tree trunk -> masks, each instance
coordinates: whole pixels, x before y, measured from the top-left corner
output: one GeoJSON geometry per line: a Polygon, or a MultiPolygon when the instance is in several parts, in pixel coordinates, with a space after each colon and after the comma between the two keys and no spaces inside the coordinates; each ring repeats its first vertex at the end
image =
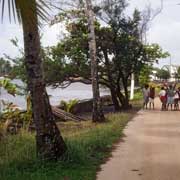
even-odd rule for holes
{"type": "Polygon", "coordinates": [[[129,102],[128,102],[123,94],[119,91],[116,92],[119,100],[121,104],[121,108],[119,109],[123,110],[126,110],[130,108],[129,102]]]}
{"type": "Polygon", "coordinates": [[[127,85],[128,77],[126,80],[123,76],[122,80],[124,89],[124,94],[125,94],[123,103],[122,104],[122,109],[126,109],[124,110],[129,109],[131,108],[131,105],[129,103],[129,98],[128,87],[128,83],[127,85]]]}
{"type": "Polygon", "coordinates": [[[111,74],[110,68],[111,68],[109,61],[108,54],[106,49],[103,49],[104,59],[105,57],[105,62],[107,73],[108,81],[109,79],[110,89],[111,95],[114,106],[115,111],[120,111],[120,106],[119,102],[117,98],[117,94],[113,83],[114,81],[112,80],[114,80],[111,74]]]}
{"type": "Polygon", "coordinates": [[[121,108],[119,102],[117,98],[117,95],[114,89],[110,88],[111,95],[114,106],[115,111],[120,111],[121,108]]]}
{"type": "Polygon", "coordinates": [[[44,81],[43,74],[42,61],[40,53],[40,39],[38,29],[38,22],[36,10],[36,1],[34,0],[32,2],[32,10],[30,18],[28,18],[25,11],[21,10],[22,23],[23,27],[24,38],[25,60],[25,64],[27,72],[28,86],[28,90],[30,91],[31,97],[33,117],[33,120],[36,126],[36,134],[37,152],[37,156],[42,160],[50,160],[59,158],[66,150],[66,146],[54,119],[46,90],[46,87],[44,81]]]}
{"type": "Polygon", "coordinates": [[[100,96],[98,80],[98,71],[97,66],[96,49],[95,31],[94,22],[94,15],[92,9],[92,4],[91,0],[86,0],[87,12],[88,21],[89,33],[89,45],[91,64],[91,69],[92,83],[93,99],[93,103],[92,118],[93,122],[104,122],[105,120],[104,114],[103,114],[101,101],[100,96]]]}

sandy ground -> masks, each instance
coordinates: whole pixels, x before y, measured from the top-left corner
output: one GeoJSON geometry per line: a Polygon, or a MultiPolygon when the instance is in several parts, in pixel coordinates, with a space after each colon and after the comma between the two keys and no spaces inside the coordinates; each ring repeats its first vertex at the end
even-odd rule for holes
{"type": "Polygon", "coordinates": [[[125,136],[122,141],[118,144],[115,149],[112,153],[112,157],[105,164],[101,166],[101,171],[97,175],[97,180],[180,180],[180,112],[174,111],[160,111],[160,106],[159,99],[156,99],[156,106],[155,110],[143,110],[139,111],[138,115],[130,122],[124,131],[125,136]]]}

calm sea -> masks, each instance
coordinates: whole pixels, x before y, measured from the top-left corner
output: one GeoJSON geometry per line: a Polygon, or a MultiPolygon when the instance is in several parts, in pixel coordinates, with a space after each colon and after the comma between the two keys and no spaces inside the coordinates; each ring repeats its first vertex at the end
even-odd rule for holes
{"type": "MultiPolygon", "coordinates": [[[[92,98],[92,89],[91,85],[87,85],[80,83],[73,83],[68,87],[64,89],[58,88],[52,88],[51,86],[47,87],[47,91],[50,98],[50,101],[52,105],[57,105],[59,104],[61,100],[63,100],[67,101],[71,99],[79,99],[79,100],[92,98]]],[[[1,88],[0,93],[0,99],[2,99],[9,102],[12,102],[17,105],[23,109],[27,108],[26,107],[26,103],[25,98],[24,96],[17,96],[13,97],[13,96],[8,94],[5,90],[1,88]]],[[[101,88],[100,92],[101,96],[109,94],[109,92],[107,89],[103,89],[101,88]]],[[[18,79],[12,81],[14,83],[20,86],[23,86],[23,82],[20,80],[16,80],[18,79]]]]}

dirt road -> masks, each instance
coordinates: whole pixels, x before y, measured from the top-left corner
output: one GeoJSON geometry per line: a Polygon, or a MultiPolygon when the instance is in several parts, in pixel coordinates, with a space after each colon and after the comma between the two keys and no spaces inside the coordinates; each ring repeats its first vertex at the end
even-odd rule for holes
{"type": "Polygon", "coordinates": [[[101,166],[101,171],[97,175],[97,180],[180,180],[180,112],[174,111],[160,111],[160,104],[158,99],[156,99],[156,106],[158,105],[155,110],[141,110],[135,118],[128,125],[124,131],[125,136],[122,141],[117,146],[113,153],[112,151],[112,156],[107,163],[101,166]]]}

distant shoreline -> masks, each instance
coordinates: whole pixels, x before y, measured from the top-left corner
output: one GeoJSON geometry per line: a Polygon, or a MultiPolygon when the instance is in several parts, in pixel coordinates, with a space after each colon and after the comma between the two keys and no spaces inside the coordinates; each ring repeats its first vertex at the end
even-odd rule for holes
{"type": "MultiPolygon", "coordinates": [[[[49,96],[50,96],[50,101],[51,105],[59,105],[61,100],[63,100],[68,101],[72,99],[85,100],[90,99],[93,97],[92,94],[92,89],[91,85],[87,85],[80,83],[73,83],[68,87],[64,89],[58,88],[47,87],[47,91],[49,96]]],[[[11,95],[7,94],[7,92],[1,89],[0,98],[6,101],[12,102],[18,106],[22,109],[26,109],[26,101],[24,96],[18,96],[18,95],[14,97],[11,95]]],[[[108,95],[110,94],[108,90],[109,89],[102,89],[101,87],[101,96],[108,95]]],[[[21,86],[23,86],[23,82],[20,80],[16,79],[12,81],[21,86]]]]}

